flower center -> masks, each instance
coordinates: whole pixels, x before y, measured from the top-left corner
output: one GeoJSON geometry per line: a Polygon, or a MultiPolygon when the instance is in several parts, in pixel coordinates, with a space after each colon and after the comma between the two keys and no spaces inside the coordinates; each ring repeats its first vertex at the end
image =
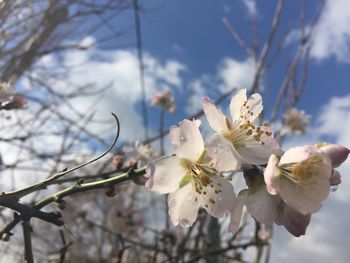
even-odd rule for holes
{"type": "Polygon", "coordinates": [[[313,154],[307,159],[301,162],[282,165],[282,174],[297,184],[301,186],[309,189],[313,187],[314,184],[315,186],[315,182],[313,179],[314,177],[319,175],[319,171],[318,167],[322,159],[319,155],[315,154],[313,154]]]}
{"type": "MultiPolygon", "coordinates": [[[[254,125],[242,115],[241,115],[237,125],[233,125],[226,117],[226,125],[229,131],[224,135],[225,138],[231,142],[236,149],[237,149],[243,145],[248,141],[251,142],[252,140],[256,142],[257,143],[264,144],[263,138],[264,139],[267,135],[267,137],[272,136],[272,132],[268,131],[265,131],[264,127],[254,125]]],[[[268,124],[264,124],[265,127],[268,124]]]]}
{"type": "Polygon", "coordinates": [[[214,179],[218,176],[218,171],[212,166],[214,165],[204,162],[201,157],[195,163],[187,159],[181,159],[181,164],[187,171],[186,175],[182,179],[180,183],[180,187],[182,187],[188,183],[191,183],[193,190],[199,195],[195,199],[195,201],[198,201],[198,198],[202,198],[207,199],[205,207],[209,207],[208,205],[209,203],[214,204],[217,202],[211,198],[208,199],[208,195],[212,193],[217,194],[221,193],[223,191],[221,190],[222,186],[221,183],[214,179]]]}

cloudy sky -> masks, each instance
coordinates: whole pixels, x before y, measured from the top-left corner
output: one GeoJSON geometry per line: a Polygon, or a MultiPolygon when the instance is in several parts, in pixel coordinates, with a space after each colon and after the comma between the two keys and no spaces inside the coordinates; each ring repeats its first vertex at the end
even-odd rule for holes
{"type": "MultiPolygon", "coordinates": [[[[165,125],[169,127],[200,109],[202,98],[207,95],[214,100],[233,87],[250,88],[253,79],[254,63],[235,41],[223,22],[224,16],[234,25],[246,43],[252,43],[252,30],[249,15],[255,14],[257,18],[257,31],[263,44],[269,32],[276,1],[238,0],[195,0],[189,1],[139,0],[146,10],[141,16],[146,77],[146,90],[148,101],[157,90],[170,89],[175,93],[177,102],[175,113],[167,115],[165,125]]],[[[305,91],[297,106],[312,116],[311,126],[307,134],[302,137],[287,138],[285,147],[318,142],[324,140],[350,146],[350,0],[326,0],[323,12],[312,36],[312,49],[310,55],[309,72],[305,91]]],[[[79,70],[71,71],[67,77],[72,83],[93,82],[101,86],[113,83],[106,95],[97,105],[100,116],[105,116],[112,111],[120,116],[122,123],[122,138],[129,140],[143,137],[138,65],[136,51],[133,45],[124,49],[103,46],[99,46],[97,39],[102,36],[100,35],[88,36],[81,40],[84,44],[93,46],[87,51],[66,52],[63,57],[65,64],[80,65],[79,70]]],[[[319,213],[313,216],[312,221],[305,237],[293,238],[282,228],[275,229],[271,262],[328,262],[332,260],[336,262],[350,262],[349,242],[350,224],[350,194],[347,190],[350,186],[350,161],[341,168],[343,182],[339,189],[330,196],[319,213]]],[[[298,1],[287,1],[282,13],[281,25],[277,32],[277,39],[288,33],[283,53],[271,67],[263,83],[263,98],[267,98],[265,105],[267,112],[271,111],[272,101],[276,96],[287,67],[295,51],[299,38],[298,32],[300,7],[298,1]]],[[[115,20],[116,27],[129,29],[117,40],[116,47],[126,43],[135,43],[135,33],[133,29],[133,12],[126,12],[115,20]]],[[[305,29],[309,30],[312,20],[320,6],[320,0],[305,1],[305,29]]],[[[150,107],[149,112],[151,133],[156,133],[158,110],[150,107]]],[[[55,57],[45,57],[40,63],[47,65],[55,65],[55,57]]],[[[88,101],[77,101],[82,112],[90,105],[88,101]]],[[[225,101],[221,107],[226,107],[229,101],[225,101]]]]}

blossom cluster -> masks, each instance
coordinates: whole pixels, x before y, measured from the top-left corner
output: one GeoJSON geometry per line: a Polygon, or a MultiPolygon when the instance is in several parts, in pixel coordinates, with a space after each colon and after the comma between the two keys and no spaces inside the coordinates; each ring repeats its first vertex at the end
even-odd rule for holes
{"type": "Polygon", "coordinates": [[[337,186],[340,182],[340,174],[334,169],[343,163],[348,157],[350,150],[344,146],[326,143],[296,147],[283,152],[275,139],[273,130],[266,124],[261,125],[262,99],[259,94],[253,94],[247,99],[246,90],[241,89],[232,98],[229,106],[231,118],[225,116],[221,110],[206,97],[203,101],[203,109],[210,126],[215,132],[204,142],[197,121],[185,120],[170,129],[169,135],[174,154],[161,157],[149,162],[147,169],[148,180],[145,185],[149,190],[162,194],[168,194],[169,215],[173,224],[185,227],[191,226],[196,219],[199,208],[203,208],[212,216],[218,218],[230,217],[229,231],[234,232],[240,224],[243,206],[259,222],[266,225],[278,224],[283,226],[294,236],[304,235],[310,220],[310,216],[321,208],[322,202],[328,197],[331,186],[337,186]],[[229,175],[238,175],[238,172],[243,172],[247,187],[236,195],[229,175]]]}

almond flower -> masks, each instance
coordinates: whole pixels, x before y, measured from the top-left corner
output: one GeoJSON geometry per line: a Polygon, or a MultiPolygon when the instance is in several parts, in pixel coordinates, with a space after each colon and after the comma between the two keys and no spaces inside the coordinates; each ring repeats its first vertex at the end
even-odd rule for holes
{"type": "Polygon", "coordinates": [[[281,131],[281,135],[288,134],[286,133],[295,134],[305,134],[305,133],[310,121],[310,116],[306,114],[305,113],[304,111],[300,111],[295,108],[290,108],[283,116],[283,127],[281,131]]]}
{"type": "MultiPolygon", "coordinates": [[[[197,216],[198,210],[201,207],[214,217],[220,218],[224,217],[226,213],[233,213],[241,208],[238,201],[235,197],[232,184],[224,178],[220,176],[215,168],[208,158],[199,129],[194,122],[188,120],[184,120],[177,126],[173,126],[170,131],[170,140],[176,155],[162,157],[151,162],[146,171],[149,178],[145,185],[149,190],[164,194],[170,193],[168,197],[169,210],[169,214],[173,224],[187,227],[193,224],[197,216]]],[[[232,231],[237,225],[237,216],[233,214],[231,222],[232,231]]]]}
{"type": "Polygon", "coordinates": [[[268,164],[264,173],[264,177],[268,192],[273,195],[279,194],[285,203],[291,208],[302,214],[306,215],[317,212],[321,207],[321,202],[328,197],[330,189],[330,178],[332,174],[332,166],[330,158],[323,152],[319,149],[313,146],[304,146],[292,148],[285,152],[280,159],[275,155],[271,155],[268,164]]]}
{"type": "Polygon", "coordinates": [[[305,234],[308,225],[310,221],[310,215],[304,215],[292,209],[283,201],[279,195],[271,195],[267,192],[266,187],[263,181],[258,181],[260,182],[255,183],[253,187],[243,190],[239,194],[239,199],[243,202],[246,207],[248,212],[259,222],[268,226],[272,226],[274,222],[279,225],[283,225],[290,233],[297,237],[305,234]]]}
{"type": "Polygon", "coordinates": [[[122,149],[123,153],[124,153],[126,158],[125,162],[127,166],[131,166],[137,164],[138,166],[139,167],[146,166],[149,161],[155,157],[154,152],[150,145],[146,144],[144,144],[138,140],[136,140],[133,144],[124,146],[122,149]]]}
{"type": "Polygon", "coordinates": [[[230,171],[239,169],[244,164],[253,164],[257,165],[266,164],[269,157],[272,153],[276,153],[279,149],[279,145],[273,138],[273,131],[265,125],[263,126],[253,125],[254,121],[259,117],[263,108],[260,94],[253,94],[247,100],[246,90],[242,89],[231,99],[230,108],[232,121],[228,118],[207,98],[203,100],[203,108],[207,119],[211,127],[217,133],[210,137],[207,143],[208,153],[215,161],[219,171],[230,171]]]}
{"type": "Polygon", "coordinates": [[[15,94],[15,90],[12,87],[11,83],[7,82],[0,82],[0,102],[6,102],[10,100],[11,96],[13,96],[15,94]]]}
{"type": "Polygon", "coordinates": [[[175,100],[173,95],[171,91],[166,89],[167,90],[160,91],[155,94],[152,99],[152,106],[155,106],[159,107],[168,112],[174,112],[175,108],[175,100]]]}

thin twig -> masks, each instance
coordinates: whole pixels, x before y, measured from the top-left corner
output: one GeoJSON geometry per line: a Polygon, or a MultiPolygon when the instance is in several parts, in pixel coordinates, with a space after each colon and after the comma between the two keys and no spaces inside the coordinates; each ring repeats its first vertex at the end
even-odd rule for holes
{"type": "Polygon", "coordinates": [[[45,188],[61,177],[67,174],[79,169],[96,161],[100,159],[110,152],[115,145],[118,140],[120,133],[120,125],[118,117],[113,113],[112,114],[112,115],[115,119],[117,123],[117,132],[113,142],[109,148],[102,154],[95,158],[68,170],[66,169],[47,179],[34,185],[18,190],[10,192],[0,195],[0,200],[1,198],[10,197],[14,197],[18,199],[28,194],[42,189],[45,188]]]}

